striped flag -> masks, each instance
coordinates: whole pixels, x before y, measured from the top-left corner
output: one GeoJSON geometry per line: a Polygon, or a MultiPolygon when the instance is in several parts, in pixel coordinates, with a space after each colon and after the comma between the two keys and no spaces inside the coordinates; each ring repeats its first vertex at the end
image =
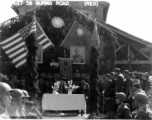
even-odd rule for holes
{"type": "Polygon", "coordinates": [[[2,48],[11,60],[14,65],[15,63],[15,67],[18,68],[25,64],[26,62],[26,58],[27,52],[25,48],[25,40],[29,34],[30,34],[36,30],[36,36],[39,42],[39,44],[43,46],[43,50],[46,50],[52,46],[54,45],[52,43],[46,35],[41,27],[37,21],[32,21],[32,22],[20,30],[15,34],[2,42],[0,44],[2,47],[2,48]]]}

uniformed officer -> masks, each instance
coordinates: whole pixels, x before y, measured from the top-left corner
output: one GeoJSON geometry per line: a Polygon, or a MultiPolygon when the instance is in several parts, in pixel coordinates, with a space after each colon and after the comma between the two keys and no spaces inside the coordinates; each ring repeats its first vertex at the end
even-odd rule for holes
{"type": "Polygon", "coordinates": [[[23,103],[22,98],[25,97],[22,91],[23,90],[18,89],[14,89],[11,94],[12,96],[12,101],[11,105],[7,108],[9,114],[11,118],[25,118],[25,114],[23,110],[22,109],[23,103]]]}
{"type": "Polygon", "coordinates": [[[152,112],[147,105],[148,103],[148,96],[144,93],[139,93],[135,95],[134,99],[136,103],[138,109],[132,113],[134,113],[134,118],[137,119],[143,120],[144,119],[148,120],[152,120],[152,112]]]}
{"type": "Polygon", "coordinates": [[[128,97],[133,88],[133,81],[132,80],[129,76],[129,71],[128,70],[124,70],[124,75],[125,79],[124,86],[124,92],[126,95],[128,97]]]}
{"type": "Polygon", "coordinates": [[[132,119],[132,115],[127,103],[124,103],[125,100],[126,102],[126,97],[125,93],[121,92],[117,93],[116,94],[115,100],[117,105],[118,105],[116,113],[116,119],[132,119]]]}
{"type": "Polygon", "coordinates": [[[12,90],[10,86],[6,83],[0,82],[0,119],[10,119],[10,117],[8,113],[6,108],[10,105],[12,97],[11,98],[11,93],[10,93],[12,90]]]}
{"type": "Polygon", "coordinates": [[[73,62],[79,63],[83,63],[84,61],[83,57],[80,55],[80,51],[77,47],[75,50],[75,55],[72,56],[73,60],[73,62]]]}
{"type": "Polygon", "coordinates": [[[114,96],[114,91],[112,81],[110,78],[110,74],[106,74],[105,76],[106,84],[104,92],[105,102],[105,108],[104,106],[105,110],[104,108],[105,112],[106,113],[110,112],[115,111],[114,108],[115,103],[114,100],[115,94],[114,96]]]}
{"type": "Polygon", "coordinates": [[[116,92],[123,92],[124,86],[124,77],[121,73],[120,68],[116,68],[115,71],[116,78],[115,83],[114,93],[116,94],[116,92]]]}

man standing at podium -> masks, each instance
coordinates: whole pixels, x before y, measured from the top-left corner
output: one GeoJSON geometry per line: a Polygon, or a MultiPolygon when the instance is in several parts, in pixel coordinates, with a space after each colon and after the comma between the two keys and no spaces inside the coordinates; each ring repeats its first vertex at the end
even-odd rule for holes
{"type": "Polygon", "coordinates": [[[67,85],[65,81],[66,80],[66,76],[62,76],[60,80],[59,81],[60,85],[59,86],[58,93],[61,94],[67,94],[67,85]]]}

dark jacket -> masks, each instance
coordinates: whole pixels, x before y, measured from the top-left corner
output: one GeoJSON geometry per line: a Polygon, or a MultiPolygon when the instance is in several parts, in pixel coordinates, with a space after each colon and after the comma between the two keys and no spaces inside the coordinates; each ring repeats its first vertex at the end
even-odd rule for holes
{"type": "Polygon", "coordinates": [[[132,90],[133,86],[133,84],[132,79],[128,78],[126,78],[126,80],[124,84],[124,93],[126,94],[127,98],[132,90]]]}
{"type": "Polygon", "coordinates": [[[63,94],[67,94],[67,85],[65,81],[61,80],[60,83],[58,91],[58,93],[63,94]]]}
{"type": "Polygon", "coordinates": [[[116,119],[132,119],[132,115],[130,110],[127,104],[123,103],[122,105],[118,106],[116,113],[116,119]]]}
{"type": "Polygon", "coordinates": [[[111,80],[107,81],[106,83],[104,95],[104,97],[114,97],[113,84],[111,80]]]}
{"type": "Polygon", "coordinates": [[[119,74],[116,79],[115,84],[114,92],[116,95],[116,92],[123,92],[124,86],[124,79],[122,74],[119,74]]]}
{"type": "Polygon", "coordinates": [[[81,83],[79,89],[79,94],[84,94],[85,96],[86,98],[86,96],[89,97],[90,95],[90,88],[88,83],[81,83]]]}

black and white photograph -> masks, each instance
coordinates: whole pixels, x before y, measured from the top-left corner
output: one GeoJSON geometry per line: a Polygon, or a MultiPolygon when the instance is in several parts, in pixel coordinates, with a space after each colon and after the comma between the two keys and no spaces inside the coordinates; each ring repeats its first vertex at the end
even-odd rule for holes
{"type": "Polygon", "coordinates": [[[152,0],[121,0],[87,1],[39,0],[0,0],[0,88],[0,119],[57,119],[61,120],[66,119],[70,120],[75,119],[85,120],[86,119],[120,119],[143,120],[152,120],[152,0]]]}
{"type": "Polygon", "coordinates": [[[70,57],[72,60],[74,65],[75,64],[85,64],[85,46],[70,46],[70,57]]]}

